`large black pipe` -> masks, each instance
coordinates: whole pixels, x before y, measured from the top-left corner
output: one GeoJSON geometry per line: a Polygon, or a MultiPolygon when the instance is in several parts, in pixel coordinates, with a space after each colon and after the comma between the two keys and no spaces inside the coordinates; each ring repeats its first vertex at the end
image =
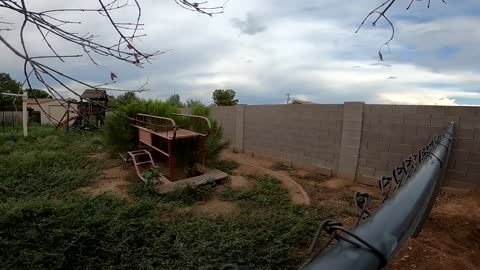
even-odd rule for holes
{"type": "MultiPolygon", "coordinates": [[[[352,232],[380,251],[388,261],[396,255],[403,243],[415,233],[420,230],[425,218],[429,215],[447,166],[454,134],[454,123],[451,123],[441,137],[439,141],[430,151],[414,173],[403,186],[398,189],[394,196],[388,199],[375,214],[352,232]]],[[[381,269],[383,260],[369,249],[356,247],[344,241],[340,241],[330,251],[312,260],[304,269],[312,270],[322,269],[349,270],[353,269],[364,270],[381,269]]]]}

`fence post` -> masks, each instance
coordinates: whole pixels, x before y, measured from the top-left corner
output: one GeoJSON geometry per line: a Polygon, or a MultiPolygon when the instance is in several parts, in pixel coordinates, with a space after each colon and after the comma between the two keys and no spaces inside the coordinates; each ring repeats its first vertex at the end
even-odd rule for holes
{"type": "Polygon", "coordinates": [[[245,112],[247,105],[236,105],[235,108],[235,135],[234,148],[235,150],[240,152],[244,152],[244,136],[245,116],[245,112]]]}
{"type": "Polygon", "coordinates": [[[363,118],[364,102],[345,102],[344,105],[342,131],[340,155],[337,174],[339,177],[353,182],[355,179],[359,156],[359,152],[362,132],[363,118]]]}
{"type": "Polygon", "coordinates": [[[23,133],[24,137],[27,137],[28,135],[28,114],[27,107],[28,95],[26,91],[24,91],[22,98],[22,116],[23,133]]]}

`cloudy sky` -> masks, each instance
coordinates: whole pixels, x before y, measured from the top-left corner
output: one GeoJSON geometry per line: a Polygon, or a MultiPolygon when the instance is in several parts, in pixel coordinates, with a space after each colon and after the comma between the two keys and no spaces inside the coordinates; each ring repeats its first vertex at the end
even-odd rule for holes
{"type": "MultiPolygon", "coordinates": [[[[113,60],[100,58],[101,66],[95,66],[86,59],[76,59],[64,64],[49,63],[83,80],[98,84],[108,81],[112,70],[118,77],[117,87],[135,88],[147,81],[150,91],[141,94],[149,98],[165,98],[174,93],[180,94],[183,100],[191,97],[211,104],[211,92],[215,89],[234,88],[241,103],[252,104],[264,104],[285,103],[287,92],[295,98],[321,103],[342,103],[346,101],[363,101],[371,103],[429,104],[452,105],[480,105],[480,27],[480,4],[478,0],[448,1],[447,6],[440,0],[431,0],[431,7],[427,10],[426,1],[415,1],[412,9],[405,11],[410,0],[398,0],[389,12],[389,17],[395,25],[395,39],[390,43],[391,51],[384,50],[384,63],[378,59],[378,47],[392,34],[384,21],[373,28],[368,23],[355,35],[356,28],[368,12],[383,0],[334,1],[330,0],[230,0],[222,14],[211,17],[194,13],[178,7],[173,0],[141,1],[145,36],[137,45],[145,51],[168,50],[165,54],[156,57],[152,63],[140,68],[113,60]]],[[[82,16],[83,24],[74,29],[79,32],[93,32],[101,35],[101,39],[114,41],[117,37],[103,17],[88,18],[82,16]]],[[[0,72],[10,73],[17,80],[22,81],[22,62],[0,44],[0,72]]],[[[98,1],[37,0],[31,3],[37,9],[67,5],[71,7],[96,6],[98,1]]],[[[30,52],[40,54],[46,49],[34,29],[29,29],[27,38],[30,52]]],[[[18,44],[17,32],[0,33],[14,44],[18,44]]],[[[75,49],[61,41],[53,41],[60,50],[71,51],[75,49]]],[[[123,21],[136,19],[128,12],[122,12],[118,18],[123,21]]],[[[0,18],[10,18],[8,12],[0,9],[0,18]]],[[[76,89],[81,92],[82,86],[71,84],[76,89]]],[[[210,5],[221,4],[221,1],[210,1],[210,5]]]]}

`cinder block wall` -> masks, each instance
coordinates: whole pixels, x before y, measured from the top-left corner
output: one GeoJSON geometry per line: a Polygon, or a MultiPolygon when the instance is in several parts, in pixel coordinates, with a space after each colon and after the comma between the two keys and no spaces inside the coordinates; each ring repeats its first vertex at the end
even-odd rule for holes
{"type": "Polygon", "coordinates": [[[400,165],[400,162],[429,142],[433,136],[439,134],[452,120],[456,125],[456,135],[447,173],[445,186],[471,190],[480,188],[480,108],[455,106],[419,106],[397,105],[364,105],[364,120],[356,180],[365,183],[371,183],[381,176],[390,174],[394,167],[400,165]]]}
{"type": "Polygon", "coordinates": [[[311,166],[320,170],[326,170],[328,174],[336,172],[339,157],[342,125],[343,105],[295,105],[270,105],[246,106],[245,111],[244,136],[244,151],[256,155],[274,158],[285,163],[293,163],[301,167],[307,167],[311,166]]]}
{"type": "Polygon", "coordinates": [[[212,107],[211,113],[213,118],[217,120],[221,124],[223,129],[224,137],[232,143],[236,142],[235,141],[236,116],[235,118],[236,107],[234,106],[223,106],[221,107],[212,107]]]}
{"type": "Polygon", "coordinates": [[[213,107],[213,117],[221,123],[226,136],[237,150],[304,167],[320,168],[324,172],[354,181],[375,185],[380,176],[391,174],[391,170],[412,153],[416,152],[447,126],[451,121],[455,122],[457,131],[445,183],[447,187],[472,190],[480,190],[480,107],[444,106],[373,105],[356,102],[349,102],[339,105],[318,104],[290,105],[265,105],[222,107],[213,107]]]}

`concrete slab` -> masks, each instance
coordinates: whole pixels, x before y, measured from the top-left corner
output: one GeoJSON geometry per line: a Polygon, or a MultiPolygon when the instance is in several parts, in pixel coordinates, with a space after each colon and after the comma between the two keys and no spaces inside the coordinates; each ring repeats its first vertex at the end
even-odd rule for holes
{"type": "Polygon", "coordinates": [[[206,171],[206,173],[202,175],[189,178],[180,180],[173,182],[169,181],[166,179],[162,179],[160,184],[157,185],[156,189],[158,193],[163,194],[170,192],[178,188],[189,186],[197,186],[211,182],[215,182],[222,179],[228,177],[228,174],[216,169],[212,170],[206,171]]]}

